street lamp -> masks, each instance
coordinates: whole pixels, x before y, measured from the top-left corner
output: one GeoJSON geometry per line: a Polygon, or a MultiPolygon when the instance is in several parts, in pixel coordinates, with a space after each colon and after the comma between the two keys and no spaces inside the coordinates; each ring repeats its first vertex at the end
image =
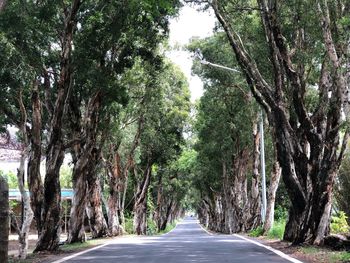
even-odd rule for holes
{"type": "MultiPolygon", "coordinates": [[[[263,113],[264,112],[260,111],[260,120],[259,127],[261,136],[260,145],[260,156],[261,164],[262,186],[262,212],[261,210],[262,222],[264,223],[266,219],[267,200],[266,193],[266,181],[265,166],[264,135],[264,122],[263,113]]],[[[241,73],[241,71],[221,65],[209,62],[204,59],[199,50],[196,50],[195,54],[199,59],[201,64],[230,71],[236,73],[241,73]]]]}

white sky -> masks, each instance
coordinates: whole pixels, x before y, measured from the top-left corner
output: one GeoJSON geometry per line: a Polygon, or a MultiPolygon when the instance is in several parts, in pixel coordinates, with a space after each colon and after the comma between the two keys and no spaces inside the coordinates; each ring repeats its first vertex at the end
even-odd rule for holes
{"type": "MultiPolygon", "coordinates": [[[[216,20],[215,16],[207,11],[206,12],[198,11],[194,8],[187,5],[184,5],[181,10],[179,16],[170,22],[170,42],[171,46],[179,45],[183,46],[189,43],[189,40],[193,37],[206,37],[212,35],[213,28],[216,20]]],[[[190,86],[191,96],[191,100],[194,101],[203,95],[203,85],[200,79],[196,76],[191,75],[192,60],[189,52],[181,50],[173,50],[166,55],[181,68],[188,80],[190,86]]]]}

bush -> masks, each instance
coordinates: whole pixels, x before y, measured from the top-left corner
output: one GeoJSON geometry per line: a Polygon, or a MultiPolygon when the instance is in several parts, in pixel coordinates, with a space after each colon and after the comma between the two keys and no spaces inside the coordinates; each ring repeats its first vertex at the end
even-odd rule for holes
{"type": "Polygon", "coordinates": [[[168,223],[165,229],[166,230],[162,230],[157,234],[164,234],[169,232],[175,228],[177,223],[177,220],[175,221],[174,222],[170,224],[171,223],[168,223]]]}
{"type": "Polygon", "coordinates": [[[156,233],[157,233],[157,228],[156,224],[151,218],[147,218],[147,235],[152,235],[156,233]]]}
{"type": "Polygon", "coordinates": [[[340,211],[337,216],[332,216],[332,221],[330,226],[331,228],[331,233],[334,234],[345,234],[349,233],[350,229],[350,228],[347,222],[347,218],[348,218],[344,212],[342,211],[340,211]]]}
{"type": "Polygon", "coordinates": [[[125,228],[124,230],[129,234],[134,234],[133,225],[133,218],[131,217],[125,217],[125,228]]]}
{"type": "Polygon", "coordinates": [[[288,211],[287,208],[286,208],[282,206],[276,206],[274,214],[275,221],[284,221],[286,220],[288,215],[288,211]]]}
{"type": "Polygon", "coordinates": [[[285,231],[286,221],[284,220],[280,220],[282,221],[278,221],[274,222],[273,227],[269,230],[268,235],[267,233],[268,238],[272,238],[283,239],[284,231],[285,231]]]}
{"type": "Polygon", "coordinates": [[[250,231],[248,235],[252,237],[258,237],[263,235],[263,227],[261,226],[258,227],[250,231]]]}

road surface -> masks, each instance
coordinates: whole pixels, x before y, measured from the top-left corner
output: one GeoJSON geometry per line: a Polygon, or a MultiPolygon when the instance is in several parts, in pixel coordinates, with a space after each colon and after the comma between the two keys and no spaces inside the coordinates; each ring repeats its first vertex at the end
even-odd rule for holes
{"type": "Polygon", "coordinates": [[[210,235],[201,228],[196,219],[188,217],[178,224],[174,230],[167,234],[161,236],[143,237],[119,238],[109,244],[104,246],[73,257],[73,258],[56,261],[56,263],[66,262],[69,263],[113,263],[196,263],[207,263],[212,262],[217,263],[221,262],[240,263],[286,263],[291,261],[282,257],[267,249],[252,243],[237,236],[229,235],[210,235]]]}

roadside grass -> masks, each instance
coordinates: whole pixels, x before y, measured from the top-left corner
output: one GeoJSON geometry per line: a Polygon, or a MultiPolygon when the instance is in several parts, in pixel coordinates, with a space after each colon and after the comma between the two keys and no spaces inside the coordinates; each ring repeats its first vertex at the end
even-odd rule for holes
{"type": "Polygon", "coordinates": [[[343,252],[339,252],[336,254],[331,256],[331,257],[333,260],[337,260],[343,262],[350,262],[350,252],[342,251],[343,252]]]}
{"type": "Polygon", "coordinates": [[[167,224],[166,228],[164,228],[166,229],[161,231],[157,234],[163,235],[161,234],[165,234],[169,232],[175,228],[178,222],[178,220],[175,221],[171,224],[167,224]]]}
{"type": "MultiPolygon", "coordinates": [[[[286,221],[282,220],[280,221],[275,221],[272,228],[269,231],[266,236],[267,238],[274,239],[282,239],[283,237],[284,232],[286,223],[286,221]]],[[[258,237],[263,236],[263,228],[264,227],[260,226],[255,229],[251,230],[248,234],[249,236],[254,237],[258,237]]]]}
{"type": "Polygon", "coordinates": [[[61,246],[60,245],[60,250],[66,252],[70,252],[84,249],[100,245],[105,243],[112,238],[100,238],[98,239],[90,239],[83,243],[79,243],[79,242],[71,244],[65,244],[61,246]]]}
{"type": "Polygon", "coordinates": [[[326,248],[310,246],[304,246],[306,247],[301,247],[299,248],[299,252],[310,257],[320,259],[320,262],[335,263],[350,262],[350,252],[342,251],[334,251],[326,248]]]}
{"type": "Polygon", "coordinates": [[[273,226],[269,231],[267,235],[268,238],[275,239],[282,239],[284,234],[286,223],[286,221],[282,220],[280,221],[278,221],[274,222],[273,226]]]}
{"type": "Polygon", "coordinates": [[[259,237],[263,235],[263,227],[261,226],[258,227],[252,230],[248,233],[249,236],[254,237],[259,237]]]}

